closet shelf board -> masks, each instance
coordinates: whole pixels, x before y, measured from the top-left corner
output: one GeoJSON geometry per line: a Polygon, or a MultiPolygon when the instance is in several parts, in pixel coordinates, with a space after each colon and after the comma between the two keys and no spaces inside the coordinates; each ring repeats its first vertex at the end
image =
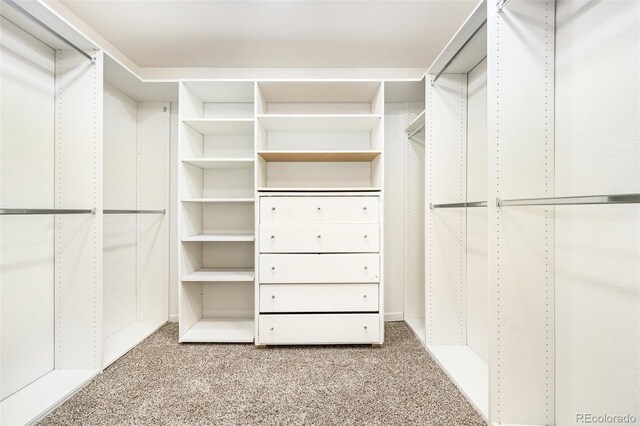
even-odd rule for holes
{"type": "Polygon", "coordinates": [[[196,203],[252,203],[256,200],[253,198],[189,198],[181,200],[183,202],[196,203]]]}
{"type": "Polygon", "coordinates": [[[262,126],[268,131],[299,132],[347,132],[370,131],[376,128],[381,121],[382,116],[377,114],[267,114],[263,115],[259,115],[258,119],[262,126]]]}
{"type": "Polygon", "coordinates": [[[260,192],[377,192],[381,191],[381,187],[259,187],[258,190],[260,192]]]}
{"type": "Polygon", "coordinates": [[[259,151],[258,154],[267,161],[280,162],[368,162],[373,160],[381,154],[381,151],[368,150],[340,151],[292,151],[275,150],[271,151],[259,151]]]}
{"type": "Polygon", "coordinates": [[[255,162],[253,158],[188,158],[181,161],[183,162],[202,169],[224,169],[229,168],[233,169],[242,168],[250,169],[253,168],[255,162]]]}
{"type": "Polygon", "coordinates": [[[182,278],[182,282],[251,282],[255,281],[255,272],[253,268],[203,268],[194,272],[193,272],[182,278]]]}
{"type": "Polygon", "coordinates": [[[255,234],[201,234],[182,238],[182,242],[247,242],[251,242],[255,241],[255,234]]]}
{"type": "Polygon", "coordinates": [[[239,118],[235,119],[231,118],[219,119],[203,118],[201,119],[189,119],[183,120],[183,123],[200,133],[207,136],[220,135],[253,135],[254,127],[254,119],[239,118]]]}
{"type": "Polygon", "coordinates": [[[253,320],[215,319],[201,319],[180,338],[180,342],[208,342],[231,343],[253,343],[255,336],[255,324],[253,320]]]}

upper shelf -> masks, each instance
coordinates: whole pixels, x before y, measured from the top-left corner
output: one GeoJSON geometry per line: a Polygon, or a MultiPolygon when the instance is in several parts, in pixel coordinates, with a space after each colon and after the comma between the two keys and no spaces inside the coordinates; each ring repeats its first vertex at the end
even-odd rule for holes
{"type": "Polygon", "coordinates": [[[307,132],[347,132],[370,131],[377,127],[381,121],[382,116],[378,114],[267,114],[258,116],[259,123],[268,131],[307,132]]]}
{"type": "Polygon", "coordinates": [[[252,135],[254,128],[254,120],[250,118],[225,118],[221,119],[209,118],[197,118],[193,119],[182,120],[184,123],[198,132],[204,135],[252,135]]]}
{"type": "Polygon", "coordinates": [[[368,150],[346,151],[296,151],[273,150],[269,151],[259,151],[257,154],[267,161],[280,162],[365,162],[372,161],[380,155],[381,151],[368,150]]]}

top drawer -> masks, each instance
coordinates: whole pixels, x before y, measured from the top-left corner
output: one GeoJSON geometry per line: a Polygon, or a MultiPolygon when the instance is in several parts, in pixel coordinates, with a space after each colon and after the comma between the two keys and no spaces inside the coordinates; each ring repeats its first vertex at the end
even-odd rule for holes
{"type": "Polygon", "coordinates": [[[375,196],[351,197],[342,197],[338,196],[332,197],[260,197],[260,223],[379,223],[379,197],[375,196]]]}

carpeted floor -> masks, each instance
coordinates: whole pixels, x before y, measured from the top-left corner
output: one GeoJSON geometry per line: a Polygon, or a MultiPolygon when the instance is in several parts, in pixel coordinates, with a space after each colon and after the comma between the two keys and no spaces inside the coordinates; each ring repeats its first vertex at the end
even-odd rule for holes
{"type": "Polygon", "coordinates": [[[385,346],[378,348],[363,346],[299,347],[273,347],[258,349],[252,345],[202,344],[178,344],[176,323],[166,325],[107,369],[91,383],[42,421],[41,425],[340,425],[482,425],[486,424],[425,351],[404,322],[386,324],[385,346]]]}

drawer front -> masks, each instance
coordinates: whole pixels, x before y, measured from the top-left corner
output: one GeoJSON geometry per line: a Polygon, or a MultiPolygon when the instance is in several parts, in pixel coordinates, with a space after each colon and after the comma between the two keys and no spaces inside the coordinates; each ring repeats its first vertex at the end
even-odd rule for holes
{"type": "Polygon", "coordinates": [[[290,315],[268,314],[259,316],[257,344],[352,344],[381,343],[380,334],[380,319],[379,314],[308,314],[290,315]]]}
{"type": "Polygon", "coordinates": [[[380,207],[379,197],[352,197],[350,200],[350,223],[379,223],[379,205],[380,207]]]}
{"type": "Polygon", "coordinates": [[[265,253],[333,253],[356,252],[379,252],[379,246],[378,225],[358,224],[310,224],[306,225],[300,224],[266,224],[260,226],[260,252],[265,253]]]}
{"type": "Polygon", "coordinates": [[[260,223],[379,223],[378,215],[379,197],[341,197],[260,197],[260,223]]]}
{"type": "Polygon", "coordinates": [[[259,283],[266,283],[369,283],[376,283],[380,281],[379,274],[379,256],[375,254],[297,254],[290,255],[284,254],[264,254],[259,256],[259,283]]]}
{"type": "Polygon", "coordinates": [[[260,312],[272,313],[277,312],[378,312],[378,284],[266,284],[260,286],[260,312]]]}

